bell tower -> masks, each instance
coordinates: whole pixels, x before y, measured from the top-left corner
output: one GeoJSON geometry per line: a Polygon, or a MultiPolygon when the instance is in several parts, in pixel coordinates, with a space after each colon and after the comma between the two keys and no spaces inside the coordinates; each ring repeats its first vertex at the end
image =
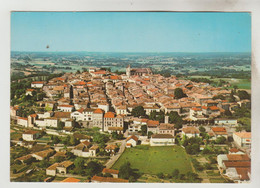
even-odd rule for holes
{"type": "Polygon", "coordinates": [[[126,69],[126,73],[127,77],[130,77],[131,75],[131,68],[129,64],[126,69]]]}

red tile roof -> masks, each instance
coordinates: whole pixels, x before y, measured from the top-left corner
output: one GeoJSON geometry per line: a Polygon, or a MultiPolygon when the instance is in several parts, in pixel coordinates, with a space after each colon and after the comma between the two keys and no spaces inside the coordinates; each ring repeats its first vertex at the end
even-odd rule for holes
{"type": "Polygon", "coordinates": [[[182,127],[182,131],[185,133],[190,134],[196,134],[194,133],[198,134],[201,132],[195,127],[184,127],[183,129],[182,127]]]}
{"type": "Polygon", "coordinates": [[[251,138],[251,132],[237,132],[235,133],[234,134],[242,138],[251,138]]]}
{"type": "Polygon", "coordinates": [[[250,161],[250,157],[249,159],[248,155],[244,154],[227,154],[228,161],[250,161]]]}
{"type": "Polygon", "coordinates": [[[138,139],[135,135],[131,135],[133,136],[129,136],[126,140],[127,141],[131,139],[135,140],[137,143],[138,139]]]}
{"type": "Polygon", "coordinates": [[[102,171],[102,173],[106,173],[115,174],[119,174],[119,170],[110,169],[106,168],[105,167],[102,171]]]}
{"type": "Polygon", "coordinates": [[[147,126],[150,127],[157,127],[159,125],[159,121],[149,120],[147,122],[147,126]]]}
{"type": "Polygon", "coordinates": [[[107,112],[106,114],[105,112],[104,118],[114,118],[115,117],[115,113],[111,112],[107,112]]]}
{"type": "Polygon", "coordinates": [[[107,177],[93,176],[91,180],[91,181],[106,182],[121,183],[127,183],[130,181],[123,179],[117,178],[107,177]]]}
{"type": "Polygon", "coordinates": [[[72,182],[70,183],[76,182],[80,182],[80,180],[72,177],[69,177],[65,179],[60,182],[72,182]]]}
{"type": "Polygon", "coordinates": [[[96,109],[93,113],[103,114],[103,110],[101,109],[96,109]]]}

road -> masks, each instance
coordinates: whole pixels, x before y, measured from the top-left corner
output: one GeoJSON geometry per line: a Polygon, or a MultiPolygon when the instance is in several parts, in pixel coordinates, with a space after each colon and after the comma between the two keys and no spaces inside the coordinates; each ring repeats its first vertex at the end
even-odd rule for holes
{"type": "Polygon", "coordinates": [[[126,140],[119,141],[121,142],[120,148],[117,154],[111,157],[107,163],[105,164],[106,168],[111,168],[114,164],[124,151],[125,149],[126,144],[126,140]]]}

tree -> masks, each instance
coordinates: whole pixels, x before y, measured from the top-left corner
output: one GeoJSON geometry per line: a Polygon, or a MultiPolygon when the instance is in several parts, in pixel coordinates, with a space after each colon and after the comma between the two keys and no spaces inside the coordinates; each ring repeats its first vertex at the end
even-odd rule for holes
{"type": "Polygon", "coordinates": [[[237,94],[240,99],[240,100],[249,99],[249,101],[251,97],[250,96],[247,91],[243,90],[238,90],[237,94]]]}
{"type": "Polygon", "coordinates": [[[107,135],[99,133],[95,133],[93,136],[93,141],[99,144],[102,143],[106,143],[109,139],[109,137],[107,135]]]}
{"type": "Polygon", "coordinates": [[[217,143],[215,144],[224,144],[226,142],[226,138],[223,136],[219,137],[218,137],[215,142],[217,143]]]}
{"type": "Polygon", "coordinates": [[[227,109],[224,111],[224,115],[228,117],[231,117],[232,115],[232,114],[229,109],[227,109]]]}
{"type": "Polygon", "coordinates": [[[73,146],[79,144],[79,142],[72,134],[70,137],[69,144],[73,146]]]}
{"type": "Polygon", "coordinates": [[[176,123],[181,124],[182,124],[182,118],[183,117],[179,116],[178,112],[174,111],[172,111],[171,113],[170,111],[169,118],[169,123],[178,124],[176,123]]]}
{"type": "Polygon", "coordinates": [[[200,126],[199,129],[199,131],[205,133],[206,129],[202,126],[200,126]]]}
{"type": "Polygon", "coordinates": [[[89,163],[88,161],[87,167],[88,171],[88,175],[91,175],[92,176],[97,174],[101,172],[103,168],[103,164],[102,166],[99,162],[94,161],[90,161],[89,163]]]}
{"type": "Polygon", "coordinates": [[[187,97],[187,96],[183,91],[181,88],[176,88],[174,91],[174,97],[177,99],[184,98],[182,97],[187,97]]]}
{"type": "MultiPolygon", "coordinates": [[[[129,162],[125,162],[124,164],[120,166],[119,171],[119,177],[125,179],[129,179],[131,176],[134,177],[134,181],[136,181],[136,179],[137,175],[131,167],[131,164],[129,162]]],[[[133,180],[132,177],[131,180],[133,180]]]]}
{"type": "Polygon", "coordinates": [[[142,136],[148,135],[147,134],[147,125],[142,125],[141,128],[141,132],[142,136]]]}
{"type": "Polygon", "coordinates": [[[145,110],[144,110],[143,106],[138,106],[134,108],[133,109],[131,113],[134,117],[145,116],[146,116],[145,110]]]}
{"type": "Polygon", "coordinates": [[[85,163],[83,158],[77,157],[74,162],[74,164],[77,170],[82,170],[86,167],[84,165],[85,163]]]}
{"type": "Polygon", "coordinates": [[[54,135],[52,139],[53,144],[56,144],[60,142],[60,141],[59,137],[54,135]]]}
{"type": "Polygon", "coordinates": [[[58,128],[60,130],[62,130],[64,128],[65,124],[64,122],[60,121],[58,121],[57,129],[58,128]]]}
{"type": "Polygon", "coordinates": [[[153,135],[153,132],[149,131],[148,134],[148,138],[152,137],[150,136],[153,135]]]}

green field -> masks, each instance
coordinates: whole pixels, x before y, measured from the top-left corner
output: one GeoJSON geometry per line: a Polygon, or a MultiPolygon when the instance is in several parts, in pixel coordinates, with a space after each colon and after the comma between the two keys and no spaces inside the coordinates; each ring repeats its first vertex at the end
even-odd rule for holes
{"type": "Polygon", "coordinates": [[[129,161],[133,169],[137,169],[141,172],[147,174],[156,174],[161,172],[164,173],[171,173],[175,169],[179,169],[180,173],[187,173],[188,171],[192,171],[191,163],[190,158],[186,153],[184,149],[179,146],[165,146],[161,147],[141,146],[136,146],[138,147],[126,149],[124,152],[112,168],[115,169],[119,169],[124,162],[129,161]]]}

